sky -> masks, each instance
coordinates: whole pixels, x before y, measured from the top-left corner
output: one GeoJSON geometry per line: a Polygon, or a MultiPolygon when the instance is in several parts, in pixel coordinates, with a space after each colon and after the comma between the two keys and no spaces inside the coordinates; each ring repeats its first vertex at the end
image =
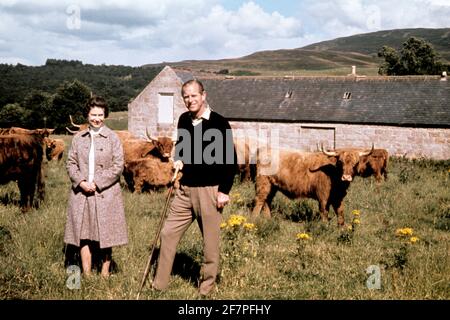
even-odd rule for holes
{"type": "Polygon", "coordinates": [[[139,66],[151,63],[173,62],[185,60],[210,60],[241,57],[258,51],[299,48],[314,43],[346,36],[383,30],[406,28],[450,28],[450,0],[383,0],[377,1],[355,0],[254,0],[250,1],[232,0],[40,0],[0,0],[0,63],[34,65],[43,65],[47,59],[79,60],[84,63],[97,64],[139,66]]]}

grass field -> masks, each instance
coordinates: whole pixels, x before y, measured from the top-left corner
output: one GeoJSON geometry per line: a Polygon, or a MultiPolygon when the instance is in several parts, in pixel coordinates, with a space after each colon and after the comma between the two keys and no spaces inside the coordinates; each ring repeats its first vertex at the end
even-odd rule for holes
{"type": "MultiPolygon", "coordinates": [[[[311,200],[291,201],[281,195],[275,196],[272,220],[249,218],[255,188],[252,183],[236,183],[231,192],[232,200],[223,213],[224,225],[234,215],[233,220],[240,222],[232,228],[229,223],[223,229],[221,248],[221,268],[218,286],[210,299],[295,299],[450,299],[450,265],[449,261],[450,227],[450,161],[440,162],[391,159],[389,180],[378,186],[373,179],[356,178],[345,200],[347,226],[354,225],[352,230],[337,228],[335,214],[331,212],[332,219],[328,225],[316,220],[318,210],[316,202],[311,200]],[[239,220],[244,218],[255,225],[245,225],[239,220]]],[[[39,209],[23,215],[17,205],[19,194],[15,183],[0,186],[0,299],[135,299],[165,198],[165,191],[137,194],[123,190],[129,234],[129,245],[113,249],[113,259],[117,266],[109,280],[104,280],[98,274],[86,279],[82,277],[79,289],[73,289],[69,280],[74,279],[64,266],[64,245],[63,240],[69,184],[64,161],[46,164],[46,198],[39,209]]],[[[141,299],[198,299],[196,281],[202,257],[202,242],[198,227],[195,222],[186,233],[179,246],[169,290],[161,293],[151,291],[147,283],[141,295],[141,299]]],[[[69,144],[71,136],[60,136],[69,144]]]]}
{"type": "Polygon", "coordinates": [[[128,115],[127,111],[122,111],[124,112],[111,112],[109,116],[106,120],[105,122],[107,126],[115,130],[127,130],[128,128],[128,115]]]}
{"type": "Polygon", "coordinates": [[[287,50],[267,51],[255,53],[251,55],[237,59],[229,59],[205,61],[190,61],[170,63],[171,66],[188,68],[195,71],[208,72],[214,74],[223,70],[228,70],[228,75],[240,76],[244,75],[253,76],[283,76],[287,75],[294,76],[345,76],[351,73],[351,66],[356,65],[358,75],[374,76],[378,75],[378,69],[381,62],[379,58],[356,53],[347,53],[327,51],[315,51],[309,50],[295,49],[293,50],[287,50]]]}

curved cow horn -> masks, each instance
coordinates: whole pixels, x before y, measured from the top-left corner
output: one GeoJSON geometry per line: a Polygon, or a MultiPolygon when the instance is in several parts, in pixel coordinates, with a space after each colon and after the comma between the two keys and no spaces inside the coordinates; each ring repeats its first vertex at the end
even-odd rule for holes
{"type": "Polygon", "coordinates": [[[67,127],[65,127],[68,132],[72,134],[75,134],[79,131],[74,131],[70,129],[67,127]]]}
{"type": "Polygon", "coordinates": [[[337,153],[333,151],[325,151],[323,148],[323,144],[321,144],[321,149],[319,150],[323,151],[321,152],[328,156],[337,156],[337,153]]]}
{"type": "Polygon", "coordinates": [[[374,143],[372,143],[372,147],[371,150],[367,151],[363,151],[359,152],[359,156],[367,156],[371,154],[373,152],[374,148],[374,143]]]}
{"type": "Polygon", "coordinates": [[[70,121],[72,126],[79,128],[81,128],[81,126],[74,123],[73,120],[72,116],[70,115],[69,114],[70,121]]]}
{"type": "Polygon", "coordinates": [[[149,132],[147,127],[146,129],[146,134],[147,138],[151,141],[156,141],[159,139],[154,137],[149,133],[149,132]]]}

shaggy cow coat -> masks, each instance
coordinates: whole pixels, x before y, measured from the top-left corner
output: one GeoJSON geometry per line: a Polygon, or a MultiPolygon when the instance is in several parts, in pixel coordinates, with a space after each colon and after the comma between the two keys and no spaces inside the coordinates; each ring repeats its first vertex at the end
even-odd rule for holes
{"type": "Polygon", "coordinates": [[[344,225],[344,199],[351,182],[356,174],[360,158],[370,154],[373,150],[369,151],[363,151],[344,149],[326,154],[320,152],[312,153],[272,149],[260,154],[258,161],[258,175],[256,179],[256,187],[255,206],[252,213],[255,216],[259,215],[262,209],[265,216],[270,217],[270,205],[277,191],[281,192],[291,198],[309,198],[316,199],[319,203],[319,208],[323,221],[329,221],[328,212],[331,205],[337,216],[338,225],[344,225]],[[276,159],[266,168],[264,164],[266,158],[276,159]]]}
{"type": "MultiPolygon", "coordinates": [[[[34,201],[34,195],[37,188],[38,200],[43,201],[45,194],[45,183],[43,178],[42,165],[43,159],[42,136],[33,134],[13,134],[9,135],[0,135],[0,184],[5,184],[11,181],[17,181],[20,192],[20,205],[23,212],[29,211],[33,205],[34,201]]],[[[35,205],[38,207],[39,201],[35,205]]]]}

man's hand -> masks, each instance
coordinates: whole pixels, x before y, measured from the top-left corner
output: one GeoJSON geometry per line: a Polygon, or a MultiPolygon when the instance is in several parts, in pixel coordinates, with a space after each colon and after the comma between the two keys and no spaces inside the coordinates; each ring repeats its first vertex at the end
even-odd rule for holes
{"type": "Polygon", "coordinates": [[[229,195],[225,194],[221,192],[218,192],[217,199],[217,207],[218,209],[222,209],[230,200],[230,199],[229,195]]]}
{"type": "Polygon", "coordinates": [[[173,168],[177,171],[181,171],[183,167],[183,162],[180,160],[178,160],[173,163],[173,168]]]}

